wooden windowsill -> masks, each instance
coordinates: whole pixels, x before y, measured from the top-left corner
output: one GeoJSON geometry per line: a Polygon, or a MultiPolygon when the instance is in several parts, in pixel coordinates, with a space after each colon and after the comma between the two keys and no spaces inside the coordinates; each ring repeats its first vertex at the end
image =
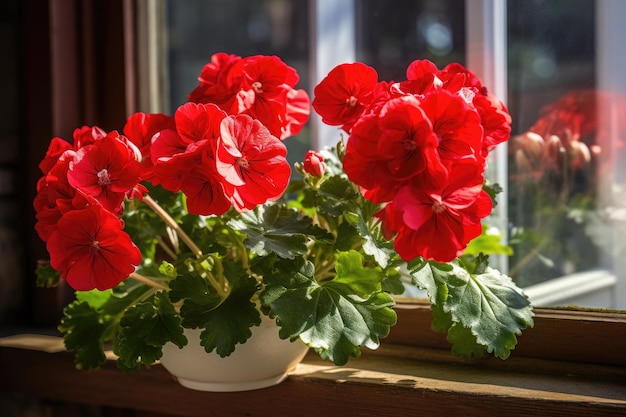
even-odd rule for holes
{"type": "Polygon", "coordinates": [[[74,370],[72,353],[61,351],[58,338],[34,337],[20,344],[6,343],[0,349],[0,393],[20,393],[40,398],[73,403],[91,404],[177,416],[352,416],[383,416],[440,415],[471,416],[478,415],[535,416],[626,416],[626,373],[623,367],[608,367],[514,357],[506,361],[491,359],[470,361],[454,358],[444,351],[396,345],[388,345],[340,368],[319,360],[315,354],[309,354],[303,363],[280,385],[266,389],[239,393],[209,393],[190,390],[180,386],[163,367],[156,365],[131,375],[123,374],[112,360],[96,373],[74,370]]]}

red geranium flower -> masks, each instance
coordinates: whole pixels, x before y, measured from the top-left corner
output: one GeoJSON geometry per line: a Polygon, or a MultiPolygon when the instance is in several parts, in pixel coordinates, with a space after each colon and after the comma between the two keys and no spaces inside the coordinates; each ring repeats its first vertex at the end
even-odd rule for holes
{"type": "Polygon", "coordinates": [[[150,151],[153,136],[160,131],[168,129],[175,130],[175,123],[173,117],[161,113],[151,114],[137,112],[128,118],[122,132],[140,151],[142,156],[141,167],[141,180],[150,180],[154,176],[153,167],[150,151]]]}
{"type": "Polygon", "coordinates": [[[284,107],[281,113],[280,124],[280,136],[276,136],[282,140],[300,133],[300,132],[308,120],[310,115],[310,99],[308,93],[304,90],[289,89],[286,93],[283,104],[284,107]]]}
{"type": "Polygon", "coordinates": [[[372,93],[378,81],[378,74],[373,68],[361,63],[337,65],[314,89],[315,97],[312,104],[317,113],[321,116],[324,123],[334,126],[342,126],[343,130],[350,131],[355,122],[364,112],[372,97],[372,93]]]}
{"type": "Polygon", "coordinates": [[[376,203],[385,202],[391,200],[399,188],[405,185],[408,180],[419,175],[426,175],[423,181],[436,185],[445,182],[446,170],[437,154],[438,138],[434,133],[432,124],[415,97],[410,95],[390,100],[382,107],[380,115],[363,116],[354,127],[348,141],[343,162],[344,169],[351,181],[363,187],[365,197],[376,203]]]}
{"type": "Polygon", "coordinates": [[[82,126],[84,127],[75,129],[73,133],[73,145],[64,139],[59,137],[52,138],[45,156],[38,166],[45,175],[58,160],[63,153],[68,150],[77,150],[84,146],[94,143],[94,141],[103,138],[108,134],[98,127],[82,126]]]}
{"type": "Polygon", "coordinates": [[[33,204],[36,214],[37,221],[35,228],[38,234],[43,241],[47,241],[50,235],[56,228],[56,224],[59,218],[65,213],[69,211],[86,207],[88,203],[86,197],[69,184],[67,176],[70,163],[72,162],[76,153],[72,150],[67,150],[59,157],[57,161],[50,169],[47,174],[40,178],[37,184],[37,193],[34,199],[33,204]]]}
{"type": "Polygon", "coordinates": [[[69,184],[75,188],[79,188],[88,195],[97,199],[106,208],[112,211],[118,211],[126,193],[131,191],[137,186],[140,176],[140,167],[138,151],[126,138],[115,134],[111,134],[106,137],[98,140],[92,144],[81,148],[77,151],[72,162],[70,162],[67,176],[69,184]]]}
{"type": "MultiPolygon", "coordinates": [[[[51,235],[57,228],[57,224],[62,215],[61,211],[56,207],[48,207],[37,211],[36,216],[37,221],[34,226],[37,233],[39,237],[43,242],[47,242],[51,235]]],[[[40,195],[38,193],[38,198],[40,195]]]]}
{"type": "Polygon", "coordinates": [[[251,56],[244,59],[243,72],[244,76],[243,91],[253,94],[253,99],[248,109],[244,113],[260,121],[270,132],[274,136],[282,140],[299,132],[307,121],[310,113],[310,106],[308,94],[303,90],[297,90],[293,89],[299,80],[296,70],[286,64],[279,58],[275,56],[251,56]]]}
{"type": "MultiPolygon", "coordinates": [[[[174,117],[177,130],[163,130],[154,136],[151,151],[151,156],[153,160],[155,176],[152,183],[163,185],[167,189],[174,192],[180,191],[187,180],[193,173],[195,168],[204,158],[208,160],[214,159],[215,149],[220,132],[220,125],[227,113],[212,104],[205,104],[186,103],[178,108],[174,117]]],[[[218,178],[206,178],[210,181],[219,182],[218,178]]]]}
{"type": "Polygon", "coordinates": [[[43,174],[47,174],[50,170],[56,163],[61,155],[66,151],[72,149],[72,145],[65,140],[58,137],[54,137],[51,141],[45,156],[42,161],[38,165],[43,174]]]}
{"type": "Polygon", "coordinates": [[[214,103],[230,115],[247,114],[261,121],[270,131],[275,136],[282,140],[300,132],[310,115],[310,103],[306,91],[293,89],[299,79],[295,69],[285,64],[279,57],[258,55],[244,58],[234,55],[220,53],[213,55],[210,63],[204,67],[199,78],[200,84],[189,96],[189,100],[196,103],[214,103]]]}
{"type": "Polygon", "coordinates": [[[188,173],[184,182],[181,186],[181,190],[187,197],[187,208],[190,213],[201,215],[220,215],[225,213],[231,206],[230,200],[226,196],[221,182],[221,178],[217,171],[215,159],[204,152],[201,160],[188,173]]]}
{"type": "Polygon", "coordinates": [[[218,106],[229,114],[237,114],[246,110],[250,105],[254,98],[252,93],[242,94],[242,84],[244,76],[242,69],[244,62],[240,56],[223,53],[216,53],[211,58],[211,62],[204,66],[198,79],[200,83],[188,96],[190,102],[203,104],[212,103],[218,106]]]}
{"type": "Polygon", "coordinates": [[[486,96],[480,95],[476,95],[472,101],[477,110],[481,118],[481,122],[484,129],[484,137],[481,151],[484,158],[500,143],[506,141],[510,137],[512,120],[505,105],[489,92],[486,96]]]}
{"type": "Polygon", "coordinates": [[[478,77],[474,73],[458,63],[450,63],[437,73],[438,78],[442,80],[444,88],[445,88],[455,93],[463,87],[470,87],[477,93],[483,95],[487,95],[487,90],[478,77]]]}
{"type": "Polygon", "coordinates": [[[272,135],[269,131],[261,122],[246,115],[238,115],[225,117],[221,127],[221,137],[219,141],[216,156],[217,170],[223,179],[222,183],[226,194],[235,208],[240,211],[253,208],[257,205],[279,197],[285,189],[289,182],[291,171],[290,166],[286,159],[287,150],[280,140],[272,135]]]}
{"type": "Polygon", "coordinates": [[[40,238],[45,242],[56,228],[56,224],[62,213],[73,208],[72,201],[76,193],[75,189],[68,184],[67,177],[68,166],[75,154],[73,151],[66,151],[37,183],[37,193],[33,203],[36,214],[37,221],[35,228],[40,238]]]}
{"type": "Polygon", "coordinates": [[[47,243],[51,265],[54,269],[58,270],[72,288],[79,291],[86,291],[94,289],[102,290],[111,289],[127,278],[141,261],[141,254],[128,235],[122,229],[122,223],[115,215],[95,203],[84,209],[70,211],[66,213],[59,219],[56,231],[52,233],[47,243]]]}
{"type": "Polygon", "coordinates": [[[424,112],[431,121],[439,142],[438,149],[441,158],[448,160],[470,158],[475,159],[480,156],[479,152],[482,146],[483,132],[480,118],[476,110],[460,96],[443,89],[437,89],[425,95],[421,102],[424,112]]]}
{"type": "Polygon", "coordinates": [[[75,208],[72,201],[76,193],[75,188],[71,186],[68,180],[68,174],[69,166],[74,159],[76,153],[73,151],[67,151],[61,155],[56,163],[43,178],[38,185],[38,191],[44,192],[49,205],[58,207],[63,212],[70,210],[75,208]]]}
{"type": "Polygon", "coordinates": [[[431,61],[425,59],[423,60],[415,60],[407,67],[406,74],[407,80],[399,83],[399,88],[406,93],[415,94],[423,94],[434,89],[441,87],[443,83],[437,76],[438,70],[437,66],[431,61]]]}
{"type": "Polygon", "coordinates": [[[481,220],[489,214],[492,208],[491,198],[483,189],[482,165],[472,162],[455,163],[451,169],[448,183],[442,189],[435,191],[407,186],[399,190],[392,202],[388,204],[380,215],[383,219],[386,236],[397,233],[394,242],[395,249],[403,259],[410,260],[419,256],[440,262],[449,262],[462,254],[470,240],[480,235],[482,231],[481,220]]]}
{"type": "Polygon", "coordinates": [[[83,126],[83,127],[75,129],[73,133],[73,149],[77,150],[85,146],[93,144],[97,140],[104,138],[108,134],[103,130],[96,126],[92,127],[88,126],[83,126]]]}
{"type": "Polygon", "coordinates": [[[244,58],[243,75],[244,83],[243,88],[247,90],[253,90],[256,95],[262,95],[267,99],[284,94],[283,85],[292,88],[299,82],[299,77],[295,69],[287,65],[278,56],[265,56],[259,55],[244,58]]]}

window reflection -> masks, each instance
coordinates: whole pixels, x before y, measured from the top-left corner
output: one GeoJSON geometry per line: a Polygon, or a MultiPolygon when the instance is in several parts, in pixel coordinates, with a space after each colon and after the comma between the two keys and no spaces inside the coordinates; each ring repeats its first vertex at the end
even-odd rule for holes
{"type": "Polygon", "coordinates": [[[512,1],[508,1],[509,108],[514,122],[514,136],[510,142],[509,219],[511,226],[511,244],[514,250],[509,272],[521,286],[529,286],[538,282],[597,267],[600,262],[599,251],[586,230],[585,213],[596,208],[598,167],[596,153],[600,151],[596,118],[596,102],[602,95],[595,90],[595,2],[590,0],[558,1],[512,1]]]}

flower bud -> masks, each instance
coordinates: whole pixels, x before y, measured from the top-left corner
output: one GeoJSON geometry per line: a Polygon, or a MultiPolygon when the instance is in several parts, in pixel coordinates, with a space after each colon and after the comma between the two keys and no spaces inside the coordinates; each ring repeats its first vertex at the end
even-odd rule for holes
{"type": "Polygon", "coordinates": [[[318,152],[310,150],[306,154],[304,160],[304,171],[309,174],[315,177],[322,177],[326,171],[327,167],[324,161],[324,157],[318,152]]]}
{"type": "Polygon", "coordinates": [[[542,136],[532,131],[528,131],[523,134],[515,137],[514,139],[514,143],[517,148],[521,149],[528,158],[533,161],[539,161],[543,156],[545,146],[545,142],[542,136]]]}
{"type": "Polygon", "coordinates": [[[542,164],[544,157],[545,143],[543,137],[536,133],[531,131],[527,131],[520,135],[514,137],[511,142],[515,163],[519,173],[523,175],[523,178],[529,179],[541,177],[542,168],[542,164]]]}
{"type": "Polygon", "coordinates": [[[580,169],[587,165],[591,160],[591,153],[589,149],[585,143],[579,141],[571,142],[571,161],[570,159],[571,168],[575,170],[580,169]]]}
{"type": "Polygon", "coordinates": [[[533,166],[526,155],[522,150],[518,149],[519,150],[515,151],[514,158],[516,166],[520,172],[529,173],[533,171],[533,166]]]}
{"type": "Polygon", "coordinates": [[[546,145],[546,155],[548,164],[548,168],[555,169],[559,170],[562,166],[564,159],[566,155],[566,150],[562,143],[561,139],[555,135],[551,135],[548,139],[546,145]]]}

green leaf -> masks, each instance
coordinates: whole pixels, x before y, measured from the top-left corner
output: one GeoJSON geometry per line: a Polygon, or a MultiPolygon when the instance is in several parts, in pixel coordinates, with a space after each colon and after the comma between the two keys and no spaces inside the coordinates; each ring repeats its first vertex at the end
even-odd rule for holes
{"type": "Polygon", "coordinates": [[[259,288],[257,281],[251,277],[234,261],[224,262],[225,276],[229,277],[229,282],[232,289],[227,299],[216,308],[202,315],[203,321],[200,327],[204,328],[200,336],[202,345],[208,353],[215,350],[221,357],[229,356],[235,349],[237,344],[244,343],[251,337],[250,327],[259,325],[261,321],[259,312],[255,303],[250,301],[259,288]]]}
{"type": "Polygon", "coordinates": [[[75,293],[77,300],[86,302],[93,308],[97,309],[104,305],[108,301],[112,294],[112,290],[106,290],[102,291],[95,289],[90,291],[76,291],[75,293]]]}
{"type": "Polygon", "coordinates": [[[63,310],[64,316],[59,323],[58,330],[64,334],[64,342],[67,349],[76,351],[75,358],[75,364],[78,369],[83,369],[87,370],[100,368],[106,361],[104,350],[105,335],[113,320],[111,316],[103,316],[86,302],[82,301],[74,301],[63,310]]]}
{"type": "Polygon", "coordinates": [[[447,339],[452,345],[452,353],[458,356],[469,358],[480,358],[486,356],[487,347],[478,343],[476,337],[471,330],[458,323],[453,323],[447,331],[447,339]]]}
{"type": "Polygon", "coordinates": [[[486,180],[484,184],[483,185],[483,190],[484,190],[488,193],[492,200],[492,204],[494,208],[497,206],[497,201],[496,196],[503,191],[503,189],[498,183],[494,183],[487,180],[486,180]]]}
{"type": "Polygon", "coordinates": [[[203,328],[201,335],[201,343],[207,352],[215,350],[222,357],[230,355],[234,351],[236,344],[243,343],[251,336],[250,327],[260,324],[260,316],[255,304],[250,301],[259,288],[256,279],[250,277],[240,264],[231,259],[227,258],[220,261],[223,268],[223,275],[228,281],[231,290],[226,299],[221,298],[206,279],[200,276],[198,272],[187,272],[170,282],[170,298],[172,302],[183,301],[180,311],[183,326],[187,328],[203,328]]]}
{"type": "Polygon", "coordinates": [[[224,300],[213,288],[206,279],[196,273],[190,272],[182,275],[170,282],[171,291],[169,293],[170,300],[175,303],[184,300],[181,310],[182,322],[183,326],[189,328],[195,328],[202,327],[207,321],[211,311],[219,306],[224,300]]]}
{"type": "Polygon", "coordinates": [[[379,206],[365,200],[355,187],[347,178],[337,175],[323,182],[315,201],[319,207],[319,211],[333,228],[337,230],[336,250],[344,250],[355,247],[360,241],[364,253],[373,257],[376,263],[386,269],[392,255],[392,247],[390,243],[378,235],[378,229],[372,230],[367,219],[371,219],[373,213],[379,210],[379,206]],[[339,217],[344,219],[345,223],[340,222],[336,224],[339,217]],[[353,244],[347,248],[348,242],[353,244]],[[346,223],[353,227],[348,228],[346,223]],[[358,232],[356,236],[353,231],[358,232]]]}
{"type": "Polygon", "coordinates": [[[36,269],[36,286],[44,288],[52,288],[58,286],[60,281],[60,272],[53,269],[50,265],[49,261],[39,260],[36,269]]]}
{"type": "Polygon", "coordinates": [[[171,278],[176,278],[177,274],[176,269],[173,264],[170,263],[165,261],[162,261],[158,268],[159,273],[160,273],[164,276],[171,278]]]}
{"type": "MultiPolygon", "coordinates": [[[[533,325],[533,313],[528,299],[509,277],[492,268],[485,266],[485,258],[480,258],[474,266],[473,274],[456,261],[449,264],[440,264],[433,262],[416,264],[411,271],[414,284],[428,292],[431,303],[438,306],[451,315],[451,320],[469,329],[476,338],[477,343],[486,347],[487,351],[502,359],[507,358],[517,342],[516,336],[525,328],[533,325]]],[[[460,331],[456,329],[452,339],[457,337],[460,331]]]]}
{"type": "Polygon", "coordinates": [[[251,336],[251,327],[259,325],[261,321],[259,312],[254,304],[250,302],[250,292],[244,291],[238,291],[233,294],[217,309],[211,311],[205,316],[206,320],[203,326],[205,328],[200,334],[201,344],[207,352],[212,352],[214,349],[221,357],[225,357],[231,354],[239,343],[244,344],[251,336]]]}
{"type": "Polygon", "coordinates": [[[115,345],[114,352],[119,356],[117,364],[122,370],[130,372],[139,370],[142,364],[150,365],[162,357],[162,347],[168,342],[172,342],[180,348],[187,344],[187,340],[183,333],[180,316],[179,317],[165,292],[160,291],[144,302],[134,305],[127,310],[120,321],[120,328],[115,345]]]}
{"type": "MultiPolygon", "coordinates": [[[[378,265],[385,269],[389,264],[393,254],[393,249],[391,243],[380,237],[378,233],[378,229],[371,230],[366,220],[370,214],[364,215],[359,207],[357,212],[351,213],[346,213],[345,218],[357,231],[360,237],[363,241],[362,247],[364,253],[373,257],[377,265],[378,265]]],[[[371,206],[366,210],[371,212],[371,206]]]]}
{"type": "Polygon", "coordinates": [[[385,278],[382,282],[382,288],[383,292],[397,295],[401,295],[405,292],[405,288],[402,279],[402,277],[397,268],[388,268],[385,272],[385,278]]]}
{"type": "Polygon", "coordinates": [[[104,343],[113,340],[119,327],[119,318],[127,308],[135,304],[149,291],[153,289],[130,280],[128,280],[111,290],[109,297],[100,306],[96,307],[103,300],[93,294],[84,294],[79,296],[84,300],[76,300],[65,308],[58,329],[63,334],[65,345],[68,350],[75,350],[75,364],[78,369],[97,369],[105,363],[106,359],[104,352],[104,343]]]}
{"type": "Polygon", "coordinates": [[[343,222],[338,225],[337,231],[337,236],[334,245],[334,249],[337,251],[346,251],[358,246],[359,246],[362,239],[356,228],[348,222],[343,222]]]}
{"type": "Polygon", "coordinates": [[[253,210],[241,214],[241,219],[228,221],[229,226],[238,231],[247,234],[248,238],[245,243],[252,252],[262,256],[267,255],[272,252],[283,258],[292,259],[307,252],[306,244],[307,240],[305,233],[311,228],[311,222],[309,218],[299,216],[297,211],[283,206],[272,205],[270,206],[260,206],[253,210]]]}
{"type": "Polygon", "coordinates": [[[346,252],[341,252],[337,253],[335,263],[336,277],[325,286],[339,286],[350,290],[354,295],[364,299],[376,293],[381,291],[382,274],[379,268],[365,268],[363,265],[363,258],[361,254],[355,251],[350,251],[346,252]]]}
{"type": "Polygon", "coordinates": [[[452,351],[455,355],[465,357],[483,357],[486,352],[486,347],[477,343],[476,338],[471,332],[471,330],[461,325],[452,321],[451,314],[444,312],[443,307],[439,305],[431,305],[431,311],[433,315],[432,329],[436,331],[447,332],[447,340],[452,344],[452,351]]]}
{"type": "Polygon", "coordinates": [[[337,255],[337,276],[332,280],[319,284],[315,280],[313,263],[303,261],[290,265],[282,262],[276,273],[266,278],[267,286],[261,295],[261,302],[270,306],[281,327],[279,334],[281,338],[300,339],[318,352],[323,359],[328,359],[339,365],[346,363],[350,357],[360,357],[359,347],[364,346],[375,350],[379,345],[379,338],[385,337],[396,320],[396,315],[392,307],[394,303],[392,298],[381,290],[381,272],[364,268],[362,256],[355,251],[337,255]]]}
{"type": "Polygon", "coordinates": [[[495,229],[483,224],[483,230],[481,235],[470,241],[464,253],[466,255],[476,255],[480,253],[491,254],[500,254],[509,256],[513,255],[512,247],[502,244],[503,236],[501,233],[494,232],[495,229]]]}
{"type": "Polygon", "coordinates": [[[319,191],[319,195],[317,203],[319,206],[319,212],[331,217],[337,217],[342,215],[346,212],[356,212],[358,207],[358,202],[362,197],[351,182],[346,178],[338,175],[330,177],[322,183],[319,191]]]}

